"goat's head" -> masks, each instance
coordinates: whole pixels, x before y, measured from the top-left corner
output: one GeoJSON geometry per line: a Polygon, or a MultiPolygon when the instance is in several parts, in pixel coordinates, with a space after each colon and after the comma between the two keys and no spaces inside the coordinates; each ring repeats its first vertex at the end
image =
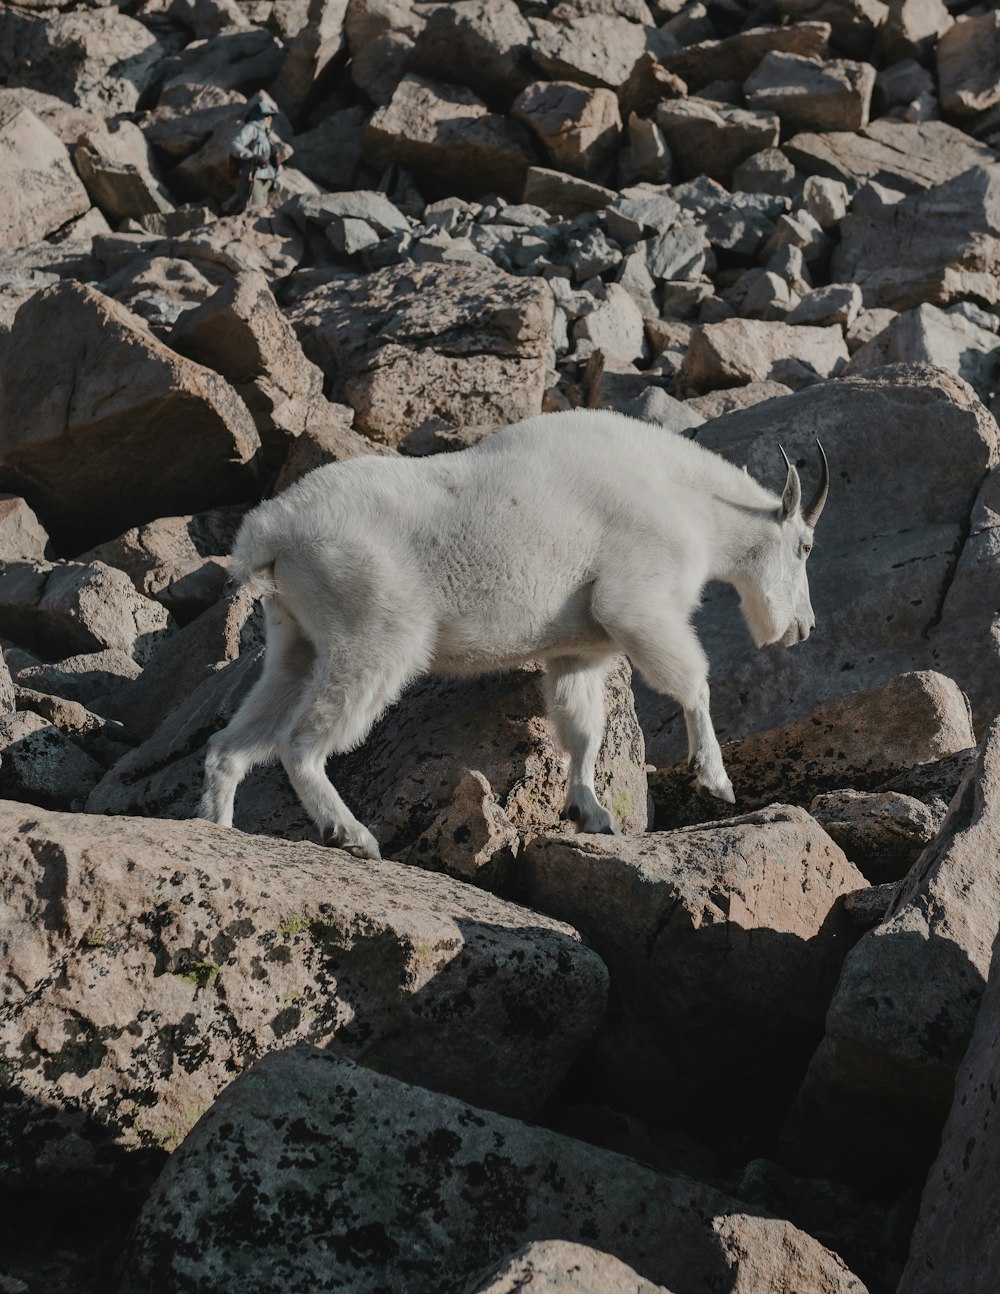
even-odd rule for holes
{"type": "Polygon", "coordinates": [[[806,563],[812,547],[814,530],[826,502],[829,489],[829,469],[823,448],[817,440],[821,461],[821,481],[813,499],[803,508],[801,483],[796,469],[781,450],[787,469],[787,477],[780,505],[762,543],[753,551],[751,578],[741,590],[741,603],[748,626],[758,646],[779,642],[787,647],[806,639],[816,623],[810,599],[806,563]]]}

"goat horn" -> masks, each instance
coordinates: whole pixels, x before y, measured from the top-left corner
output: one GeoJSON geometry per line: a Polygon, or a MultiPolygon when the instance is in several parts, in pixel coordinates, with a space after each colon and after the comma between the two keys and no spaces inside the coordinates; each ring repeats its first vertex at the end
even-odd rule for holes
{"type": "Polygon", "coordinates": [[[829,491],[830,477],[827,459],[821,443],[816,439],[822,463],[822,474],[820,484],[815,496],[809,504],[803,511],[803,519],[809,528],[814,528],[817,523],[826,503],[829,491]]]}

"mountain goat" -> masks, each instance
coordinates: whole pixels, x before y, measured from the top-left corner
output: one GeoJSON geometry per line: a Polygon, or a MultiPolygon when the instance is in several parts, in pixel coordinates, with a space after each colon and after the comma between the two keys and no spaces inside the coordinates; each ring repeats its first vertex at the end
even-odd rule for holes
{"type": "Polygon", "coordinates": [[[824,454],[818,494],[803,510],[797,470],[790,463],[780,499],[738,468],[690,440],[616,413],[577,410],[543,415],[505,429],[466,451],[420,459],[363,457],[317,469],[246,516],[234,548],[232,573],[264,602],[267,634],[263,674],[228,726],[209,741],[201,815],[231,826],[235,789],[250,766],[277,756],[325,841],[363,857],[380,857],[374,835],[356,820],[324,773],[327,758],[362,743],[376,719],[412,680],[425,673],[489,673],[539,659],[545,663],[547,710],[570,760],[565,814],[590,833],[616,829],[595,793],[594,771],[605,728],[603,681],[615,654],[626,653],[653,688],[676,699],[685,712],[691,765],[699,788],[730,803],[735,799],[710,717],[707,660],[690,622],[707,580],[733,584],[756,645],[804,641],[814,626],[805,565],[830,481],[824,454]]]}

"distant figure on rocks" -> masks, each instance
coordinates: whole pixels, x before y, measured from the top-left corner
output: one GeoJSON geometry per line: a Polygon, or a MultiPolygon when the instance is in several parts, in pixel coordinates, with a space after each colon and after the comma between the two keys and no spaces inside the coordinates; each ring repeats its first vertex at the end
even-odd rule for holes
{"type": "Polygon", "coordinates": [[[278,143],[270,132],[277,107],[265,93],[261,92],[252,101],[245,115],[243,124],[231,142],[229,151],[232,165],[236,168],[237,185],[235,194],[227,203],[224,209],[229,215],[253,208],[263,208],[268,205],[281,163],[291,153],[284,145],[280,152],[278,143]]]}

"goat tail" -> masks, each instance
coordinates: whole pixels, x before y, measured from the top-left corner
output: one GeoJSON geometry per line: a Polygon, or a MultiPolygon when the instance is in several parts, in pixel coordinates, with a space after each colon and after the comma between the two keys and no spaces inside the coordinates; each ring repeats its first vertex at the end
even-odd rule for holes
{"type": "Polygon", "coordinates": [[[277,589],[274,574],[274,566],[280,547],[265,515],[261,515],[262,509],[258,509],[244,520],[237,537],[230,560],[229,573],[254,600],[276,595],[277,589]]]}

